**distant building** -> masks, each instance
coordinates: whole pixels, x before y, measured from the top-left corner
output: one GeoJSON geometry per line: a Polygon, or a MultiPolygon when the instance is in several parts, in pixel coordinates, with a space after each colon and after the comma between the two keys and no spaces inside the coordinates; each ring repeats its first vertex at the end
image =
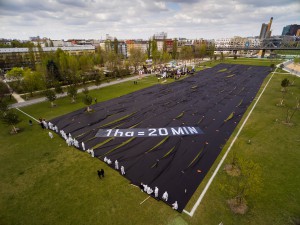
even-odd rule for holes
{"type": "MultiPolygon", "coordinates": [[[[31,58],[30,56],[31,52],[29,48],[0,48],[0,69],[2,69],[5,71],[10,69],[14,67],[27,67],[31,65],[32,63],[31,58]]],[[[61,47],[42,47],[42,51],[45,52],[53,52],[57,50],[59,48],[68,53],[72,55],[80,55],[88,53],[94,53],[95,51],[95,46],[93,46],[83,45],[83,46],[61,47]]],[[[35,47],[36,48],[32,48],[32,52],[34,53],[34,60],[37,62],[41,61],[40,60],[40,55],[39,49],[35,47]]]]}
{"type": "Polygon", "coordinates": [[[270,38],[271,36],[271,27],[273,19],[273,17],[271,17],[269,23],[267,24],[263,23],[261,29],[259,37],[261,39],[270,38]]]}
{"type": "Polygon", "coordinates": [[[300,28],[300,25],[294,24],[290,25],[288,25],[284,27],[282,32],[282,36],[297,36],[297,32],[300,28]]]}
{"type": "Polygon", "coordinates": [[[106,34],[106,40],[108,40],[113,41],[114,39],[114,37],[113,37],[108,34],[106,34]]]}
{"type": "Polygon", "coordinates": [[[52,40],[53,46],[54,47],[64,47],[64,40],[52,40]]]}
{"type": "Polygon", "coordinates": [[[129,58],[130,54],[130,49],[139,49],[143,52],[146,53],[148,48],[149,43],[148,41],[140,40],[126,40],[125,43],[126,41],[127,49],[127,55],[129,58]]]}
{"type": "Polygon", "coordinates": [[[167,33],[165,32],[162,32],[154,34],[154,39],[159,40],[163,40],[167,38],[167,33]]]}

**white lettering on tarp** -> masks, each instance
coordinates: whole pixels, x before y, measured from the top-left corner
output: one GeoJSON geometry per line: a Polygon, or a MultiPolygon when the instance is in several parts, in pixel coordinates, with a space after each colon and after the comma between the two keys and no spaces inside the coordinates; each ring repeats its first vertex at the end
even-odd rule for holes
{"type": "Polygon", "coordinates": [[[107,135],[109,137],[112,131],[112,129],[108,129],[107,132],[108,132],[107,135]]]}
{"type": "Polygon", "coordinates": [[[183,127],[183,128],[187,135],[188,134],[189,134],[188,130],[185,128],[187,127],[183,127]]]}
{"type": "Polygon", "coordinates": [[[191,134],[198,134],[198,132],[195,127],[188,127],[188,131],[189,130],[191,134]]]}
{"type": "Polygon", "coordinates": [[[179,126],[177,131],[176,128],[171,128],[172,134],[175,135],[184,135],[183,129],[180,127],[179,126]]]}
{"type": "Polygon", "coordinates": [[[126,132],[125,135],[127,137],[133,137],[134,136],[134,132],[132,131],[128,132],[126,132]]]}
{"type": "Polygon", "coordinates": [[[149,130],[149,136],[157,136],[156,131],[156,129],[155,128],[151,128],[147,130],[149,130]]]}
{"type": "Polygon", "coordinates": [[[159,131],[159,135],[162,136],[167,136],[168,134],[168,132],[166,128],[159,128],[158,131],[159,131]]]}
{"type": "Polygon", "coordinates": [[[144,128],[122,129],[99,129],[96,135],[94,136],[99,137],[148,137],[169,136],[179,136],[192,135],[196,135],[203,134],[203,131],[198,127],[194,127],[190,126],[192,127],[178,127],[156,128],[144,128]]]}
{"type": "Polygon", "coordinates": [[[116,129],[114,135],[115,137],[119,136],[122,137],[123,136],[123,132],[119,131],[119,129],[116,129]]]}

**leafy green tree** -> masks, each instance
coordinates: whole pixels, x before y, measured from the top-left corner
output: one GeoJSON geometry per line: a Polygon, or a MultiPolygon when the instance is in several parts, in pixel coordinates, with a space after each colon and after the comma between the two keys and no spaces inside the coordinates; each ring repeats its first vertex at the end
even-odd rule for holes
{"type": "Polygon", "coordinates": [[[113,41],[114,48],[114,52],[117,54],[119,54],[118,49],[118,42],[117,38],[114,38],[114,43],[113,41]]]}
{"type": "Polygon", "coordinates": [[[30,66],[31,69],[35,70],[35,54],[33,50],[33,47],[29,47],[28,50],[29,52],[30,66]]]}
{"type": "Polygon", "coordinates": [[[199,50],[199,55],[202,60],[203,60],[204,56],[205,58],[206,52],[206,44],[201,44],[199,50]]]}
{"type": "Polygon", "coordinates": [[[224,55],[222,51],[220,55],[220,60],[223,61],[224,59],[224,55]]]}
{"type": "Polygon", "coordinates": [[[238,159],[237,163],[240,170],[239,176],[231,177],[227,185],[221,187],[228,192],[231,197],[230,205],[231,209],[237,208],[242,205],[246,205],[246,199],[255,196],[261,190],[262,184],[262,171],[260,165],[250,160],[246,160],[239,158],[238,159]]]}
{"type": "Polygon", "coordinates": [[[46,84],[45,84],[43,75],[40,73],[36,71],[32,71],[29,69],[25,69],[24,72],[24,77],[22,83],[24,87],[24,89],[28,92],[30,92],[30,95],[33,96],[33,92],[39,90],[44,89],[46,84]]]}
{"type": "Polygon", "coordinates": [[[206,49],[207,54],[210,58],[211,60],[214,56],[215,46],[214,44],[212,45],[211,45],[208,47],[206,49]]]}
{"type": "Polygon", "coordinates": [[[167,51],[167,43],[165,39],[163,41],[163,53],[166,53],[167,51]]]}
{"type": "Polygon", "coordinates": [[[111,71],[113,71],[115,67],[116,68],[120,63],[120,57],[113,51],[109,51],[111,52],[107,52],[106,59],[106,61],[108,65],[108,69],[111,71]]]}
{"type": "Polygon", "coordinates": [[[8,71],[6,76],[8,79],[20,81],[23,77],[24,75],[24,71],[23,69],[18,67],[16,67],[12,68],[9,72],[8,71]]]}
{"type": "Polygon", "coordinates": [[[172,58],[172,56],[167,52],[163,52],[161,60],[162,63],[166,63],[170,61],[172,58]]]}
{"type": "Polygon", "coordinates": [[[59,56],[59,63],[60,75],[61,73],[62,77],[66,77],[69,71],[69,69],[68,60],[69,56],[63,52],[61,52],[59,56]]]}
{"type": "Polygon", "coordinates": [[[95,52],[95,56],[94,61],[95,65],[97,65],[104,66],[105,62],[105,56],[106,52],[101,49],[101,47],[97,47],[95,52]]]}
{"type": "Polygon", "coordinates": [[[101,80],[104,75],[103,72],[103,70],[98,71],[95,75],[95,85],[98,86],[101,84],[101,80]]]}
{"type": "Polygon", "coordinates": [[[151,57],[151,52],[152,44],[151,39],[149,39],[147,49],[147,56],[149,60],[151,57]]]}
{"type": "Polygon", "coordinates": [[[76,102],[77,92],[78,90],[76,86],[74,85],[70,85],[69,87],[68,85],[67,92],[68,96],[71,97],[71,102],[74,103],[76,102]]]}
{"type": "Polygon", "coordinates": [[[2,102],[2,101],[5,96],[6,95],[10,93],[10,91],[8,87],[4,82],[0,81],[0,102],[2,102]]]}
{"type": "Polygon", "coordinates": [[[54,102],[56,99],[56,95],[54,91],[50,89],[47,89],[44,93],[45,96],[51,104],[51,107],[54,107],[55,106],[54,102]]]}
{"type": "Polygon", "coordinates": [[[9,107],[8,103],[5,101],[0,101],[0,108],[1,116],[5,116],[3,115],[8,111],[9,107]]]}
{"type": "Polygon", "coordinates": [[[68,60],[68,67],[69,71],[66,75],[66,80],[68,84],[73,84],[77,83],[77,81],[79,70],[79,63],[76,57],[71,55],[67,58],[68,60]]]}
{"type": "Polygon", "coordinates": [[[54,89],[56,94],[60,94],[64,93],[64,91],[60,82],[56,82],[54,85],[54,89]]]}
{"type": "Polygon", "coordinates": [[[134,67],[135,71],[136,74],[137,72],[137,70],[138,66],[139,66],[145,61],[146,57],[144,52],[139,48],[131,48],[130,51],[129,61],[132,66],[134,67]]]}
{"type": "Polygon", "coordinates": [[[16,114],[13,110],[10,110],[6,111],[6,112],[2,114],[1,119],[3,123],[8,125],[12,126],[12,129],[11,133],[16,133],[14,134],[18,133],[18,129],[17,129],[16,125],[21,122],[21,121],[17,113],[16,114]]]}
{"type": "Polygon", "coordinates": [[[156,64],[160,58],[161,55],[159,51],[158,50],[157,42],[154,38],[152,41],[152,47],[151,52],[153,64],[156,64]]]}
{"type": "Polygon", "coordinates": [[[281,87],[282,87],[284,92],[286,92],[286,88],[288,87],[290,82],[289,81],[287,78],[284,78],[281,82],[281,87]]]}
{"type": "Polygon", "coordinates": [[[89,91],[88,87],[86,86],[84,86],[82,92],[86,95],[88,95],[89,91]]]}
{"type": "Polygon", "coordinates": [[[6,78],[10,80],[16,81],[14,87],[12,87],[18,91],[21,86],[21,80],[22,80],[24,75],[24,71],[23,69],[18,67],[16,67],[12,68],[9,72],[7,72],[6,78]]]}
{"type": "Polygon", "coordinates": [[[191,46],[183,46],[181,49],[179,57],[181,58],[179,59],[186,60],[191,60],[193,56],[193,51],[191,46]]]}
{"type": "Polygon", "coordinates": [[[57,81],[63,81],[62,77],[59,71],[58,64],[52,59],[48,59],[46,63],[46,77],[47,87],[53,87],[53,84],[57,81]]]}
{"type": "Polygon", "coordinates": [[[177,59],[178,53],[177,55],[178,47],[178,43],[177,39],[174,39],[172,49],[172,59],[175,59],[173,60],[177,59]]]}
{"type": "Polygon", "coordinates": [[[87,95],[85,95],[82,100],[85,105],[87,105],[87,107],[86,111],[89,112],[91,111],[90,106],[91,105],[93,100],[91,96],[87,95]]]}
{"type": "Polygon", "coordinates": [[[94,66],[94,62],[93,58],[89,55],[81,55],[79,58],[79,65],[80,69],[83,73],[88,71],[92,70],[94,66]]]}

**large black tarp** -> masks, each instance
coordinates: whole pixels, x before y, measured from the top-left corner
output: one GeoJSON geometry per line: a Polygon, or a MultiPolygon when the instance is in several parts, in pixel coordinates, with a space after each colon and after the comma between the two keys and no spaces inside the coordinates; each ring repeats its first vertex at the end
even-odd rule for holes
{"type": "MultiPolygon", "coordinates": [[[[142,182],[153,188],[157,186],[159,190],[159,199],[161,199],[163,192],[167,191],[170,197],[166,203],[170,205],[176,201],[178,202],[178,211],[182,211],[205,176],[238,123],[249,105],[253,100],[263,81],[269,72],[269,67],[221,64],[215,67],[202,71],[188,78],[169,84],[163,85],[159,84],[121,97],[93,105],[94,113],[87,113],[84,108],[51,120],[59,129],[69,133],[80,142],[84,142],[86,149],[94,149],[95,156],[102,160],[106,157],[112,161],[119,160],[119,166],[124,166],[126,172],[125,177],[138,186],[142,182]],[[204,134],[188,136],[127,137],[94,137],[99,129],[159,128],[170,127],[180,127],[182,126],[191,126],[200,127],[204,134]]],[[[110,166],[114,169],[114,163],[110,166]]]]}

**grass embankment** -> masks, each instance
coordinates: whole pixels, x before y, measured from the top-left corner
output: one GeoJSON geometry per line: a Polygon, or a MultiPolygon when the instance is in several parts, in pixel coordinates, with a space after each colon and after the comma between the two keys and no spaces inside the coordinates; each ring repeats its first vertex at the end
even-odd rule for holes
{"type": "MultiPolygon", "coordinates": [[[[35,123],[32,127],[27,124],[28,118],[23,116],[23,121],[18,125],[23,131],[16,135],[10,135],[8,127],[0,123],[0,143],[1,147],[0,156],[1,169],[0,174],[0,224],[20,224],[24,225],[47,224],[110,224],[140,224],[163,225],[188,224],[192,225],[205,224],[218,224],[222,221],[225,224],[289,224],[291,217],[300,215],[299,165],[300,151],[300,116],[298,112],[292,120],[293,126],[284,125],[281,121],[285,119],[285,109],[276,106],[281,97],[280,86],[281,80],[286,77],[291,78],[287,75],[276,74],[273,78],[233,148],[238,155],[252,160],[261,165],[263,172],[261,192],[253,194],[247,198],[250,209],[246,215],[240,216],[232,214],[226,204],[229,195],[220,189],[220,185],[229,182],[230,177],[223,171],[219,172],[203,201],[193,218],[185,214],[180,214],[174,211],[168,206],[151,198],[139,205],[147,196],[135,187],[130,185],[126,179],[97,159],[92,158],[87,154],[67,146],[65,142],[56,135],[50,140],[47,131],[43,130],[35,123]],[[102,167],[105,171],[105,179],[99,180],[96,171],[102,167]],[[251,144],[246,143],[251,138],[251,144]]],[[[39,104],[23,108],[24,111],[36,117],[44,117],[48,119],[85,107],[80,100],[72,105],[69,98],[63,98],[56,101],[58,107],[50,108],[49,102],[39,104]]],[[[110,99],[157,83],[156,78],[147,78],[136,85],[129,82],[104,88],[90,92],[91,96],[98,98],[98,102],[110,99]]],[[[294,102],[295,97],[300,95],[300,79],[296,78],[295,85],[289,91],[291,97],[289,101],[294,102]]],[[[188,211],[195,202],[209,177],[208,175],[196,192],[187,208],[188,211]]],[[[219,161],[222,155],[229,145],[231,138],[224,148],[217,161],[219,161]]],[[[232,157],[230,152],[227,162],[232,157]]]]}
{"type": "MultiPolygon", "coordinates": [[[[271,66],[271,64],[275,64],[276,65],[283,62],[283,60],[267,59],[261,59],[239,58],[235,59],[229,58],[229,59],[227,58],[223,60],[222,60],[203,61],[200,65],[203,66],[205,65],[207,67],[213,67],[221,63],[232,64],[252,65],[261,66],[271,66]]],[[[201,66],[200,68],[202,68],[201,66]]]]}

